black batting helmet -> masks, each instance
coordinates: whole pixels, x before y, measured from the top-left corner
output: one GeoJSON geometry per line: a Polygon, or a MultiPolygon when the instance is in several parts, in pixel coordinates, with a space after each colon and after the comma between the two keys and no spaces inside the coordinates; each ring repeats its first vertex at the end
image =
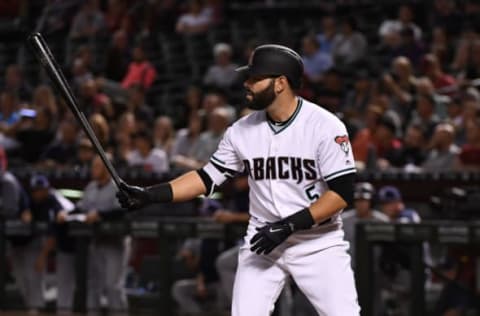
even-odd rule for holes
{"type": "Polygon", "coordinates": [[[303,75],[303,61],[299,54],[293,50],[285,46],[273,44],[260,45],[255,49],[250,57],[249,64],[236,69],[238,72],[247,77],[258,75],[271,76],[278,76],[282,75],[286,76],[292,88],[297,90],[301,85],[301,79],[303,75]]]}

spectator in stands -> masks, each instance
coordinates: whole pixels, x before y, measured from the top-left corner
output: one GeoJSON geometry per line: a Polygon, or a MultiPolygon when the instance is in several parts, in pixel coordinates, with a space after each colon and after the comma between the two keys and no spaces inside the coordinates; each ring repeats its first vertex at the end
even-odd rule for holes
{"type": "Polygon", "coordinates": [[[10,91],[16,98],[22,102],[26,102],[30,101],[32,94],[32,89],[25,79],[22,71],[19,65],[15,64],[11,64],[6,67],[5,73],[5,80],[4,82],[6,91],[10,91]]]}
{"type": "Polygon", "coordinates": [[[80,45],[76,50],[74,56],[74,60],[78,59],[82,61],[85,68],[86,68],[88,72],[96,73],[95,62],[95,56],[91,46],[89,45],[80,45]]]}
{"type": "Polygon", "coordinates": [[[37,162],[41,155],[46,149],[48,145],[52,142],[55,136],[55,131],[56,125],[51,123],[55,121],[50,111],[45,108],[37,108],[39,109],[32,111],[33,117],[29,117],[23,116],[15,134],[15,139],[20,145],[20,155],[21,159],[28,163],[33,163],[37,162]]]}
{"type": "Polygon", "coordinates": [[[383,42],[388,42],[392,36],[396,36],[398,34],[406,27],[408,27],[412,29],[414,33],[414,38],[417,40],[421,40],[422,32],[420,28],[415,24],[414,19],[414,9],[411,5],[407,4],[401,4],[398,10],[398,15],[397,19],[393,20],[386,20],[381,23],[379,30],[379,35],[382,39],[383,42]]]}
{"type": "Polygon", "coordinates": [[[408,126],[403,139],[403,145],[398,154],[397,158],[391,161],[392,165],[396,167],[402,168],[406,171],[418,171],[420,166],[424,161],[426,157],[425,151],[427,143],[428,138],[425,137],[424,125],[413,124],[408,126]]]}
{"type": "Polygon", "coordinates": [[[127,72],[121,83],[122,87],[125,89],[127,89],[134,84],[139,84],[143,86],[145,90],[151,87],[154,82],[157,75],[156,69],[150,62],[147,58],[146,54],[143,47],[141,45],[137,45],[137,46],[133,48],[133,54],[132,52],[133,61],[129,64],[127,72]]]}
{"type": "Polygon", "coordinates": [[[367,108],[365,118],[365,127],[358,131],[352,140],[352,149],[354,154],[356,165],[359,170],[376,168],[375,164],[376,146],[376,140],[374,136],[379,125],[384,112],[380,106],[371,103],[367,108]]]}
{"type": "Polygon", "coordinates": [[[447,115],[447,106],[451,99],[451,97],[447,95],[443,95],[436,92],[432,82],[428,77],[418,77],[416,83],[416,97],[418,100],[418,95],[432,95],[435,102],[435,114],[441,119],[446,119],[447,115]]]}
{"type": "Polygon", "coordinates": [[[445,27],[441,26],[437,26],[433,29],[432,36],[432,40],[430,46],[430,51],[438,60],[440,64],[442,69],[450,69],[453,59],[455,51],[455,48],[450,37],[447,33],[445,27]]]}
{"type": "Polygon", "coordinates": [[[206,32],[210,27],[212,23],[212,17],[208,10],[205,10],[205,6],[203,5],[201,0],[188,0],[188,11],[180,16],[179,17],[176,24],[176,32],[180,34],[189,35],[201,34],[206,32]]]}
{"type": "Polygon", "coordinates": [[[456,82],[455,78],[448,74],[444,72],[436,56],[432,54],[428,54],[424,56],[422,68],[424,73],[431,81],[437,93],[442,94],[451,95],[455,92],[456,86],[456,82]]]}
{"type": "Polygon", "coordinates": [[[128,158],[133,150],[133,137],[137,131],[137,124],[134,113],[128,112],[124,112],[119,118],[115,126],[114,143],[114,155],[115,159],[119,164],[124,165],[128,165],[128,158]]]}
{"type": "Polygon", "coordinates": [[[329,15],[322,18],[322,28],[321,33],[316,36],[318,41],[320,50],[328,55],[332,55],[332,50],[333,44],[337,35],[337,28],[336,21],[334,16],[329,15]]]}
{"type": "Polygon", "coordinates": [[[409,118],[413,109],[413,102],[416,90],[417,80],[414,75],[412,66],[409,59],[403,56],[401,56],[394,59],[391,66],[391,71],[384,74],[382,79],[386,89],[393,97],[393,109],[405,120],[409,118]]]}
{"type": "Polygon", "coordinates": [[[467,73],[469,67],[474,59],[477,59],[474,53],[477,50],[479,35],[477,28],[473,23],[467,23],[462,30],[462,33],[459,37],[456,43],[456,48],[453,62],[449,67],[444,69],[451,69],[455,73],[460,74],[460,77],[470,77],[467,73]]]}
{"type": "Polygon", "coordinates": [[[123,19],[128,16],[128,0],[109,0],[108,3],[104,18],[105,19],[105,23],[109,32],[114,32],[119,29],[123,19]]]}
{"type": "Polygon", "coordinates": [[[197,168],[204,165],[209,160],[211,156],[215,151],[225,131],[229,125],[232,120],[232,116],[228,109],[222,107],[214,109],[208,117],[208,130],[202,133],[199,139],[197,148],[193,154],[193,158],[198,162],[197,168]]]}
{"type": "Polygon", "coordinates": [[[6,150],[10,152],[18,147],[18,144],[13,137],[16,131],[20,124],[21,116],[19,110],[20,107],[18,103],[18,100],[12,92],[4,90],[6,91],[0,92],[0,146],[6,150]]]}
{"type": "Polygon", "coordinates": [[[400,35],[400,40],[401,44],[398,51],[398,55],[407,57],[411,61],[413,65],[418,66],[425,52],[425,48],[422,41],[416,39],[414,35],[414,30],[410,27],[406,27],[401,30],[400,35]]]}
{"type": "Polygon", "coordinates": [[[48,112],[48,115],[51,116],[51,125],[56,126],[58,118],[56,117],[59,113],[58,108],[57,101],[51,87],[47,85],[40,85],[35,88],[33,95],[32,102],[34,107],[39,111],[43,109],[48,112]]]}
{"type": "Polygon", "coordinates": [[[198,115],[198,110],[202,107],[203,95],[203,90],[198,87],[199,86],[191,85],[186,88],[184,93],[182,105],[178,112],[178,116],[175,117],[176,124],[175,125],[176,128],[186,128],[189,124],[189,120],[192,115],[198,115]]]}
{"type": "Polygon", "coordinates": [[[105,29],[105,21],[104,16],[99,7],[98,0],[86,0],[83,4],[80,10],[76,15],[73,20],[72,25],[70,31],[70,38],[75,39],[86,39],[91,38],[102,33],[105,29]]]}
{"type": "Polygon", "coordinates": [[[354,66],[366,57],[367,49],[367,42],[364,35],[358,31],[356,20],[352,17],[348,17],[343,20],[342,24],[341,33],[334,39],[332,50],[332,55],[335,66],[348,72],[353,71],[354,66]]]}
{"type": "Polygon", "coordinates": [[[391,167],[393,162],[397,161],[401,151],[402,147],[402,143],[396,136],[397,127],[391,118],[387,116],[383,116],[380,120],[378,125],[375,131],[374,138],[374,142],[376,145],[375,152],[376,160],[376,164],[377,168],[383,171],[391,167]]]}
{"type": "Polygon", "coordinates": [[[234,70],[239,67],[231,60],[233,54],[232,49],[230,45],[226,43],[216,43],[213,49],[213,54],[215,59],[215,63],[208,68],[203,80],[204,85],[211,87],[225,89],[230,89],[237,79],[237,72],[234,70]]]}
{"type": "Polygon", "coordinates": [[[174,143],[172,148],[171,155],[172,162],[175,167],[184,170],[190,170],[195,169],[198,164],[194,158],[194,153],[197,147],[200,134],[202,130],[202,121],[200,117],[193,113],[190,117],[189,123],[187,128],[184,128],[177,131],[174,143]]]}
{"type": "Polygon", "coordinates": [[[304,65],[304,74],[309,82],[318,82],[322,81],[323,75],[333,64],[332,60],[331,55],[326,53],[321,50],[317,39],[314,35],[308,35],[303,37],[302,42],[302,50],[303,54],[302,57],[304,65]]]}
{"type": "Polygon", "coordinates": [[[109,46],[106,53],[106,58],[105,63],[104,74],[105,78],[115,81],[120,82],[124,77],[127,72],[129,62],[131,58],[130,53],[127,33],[122,30],[117,30],[113,35],[109,46]]]}
{"type": "MultiPolygon", "coordinates": [[[[88,260],[88,288],[87,307],[89,311],[100,312],[100,302],[103,294],[107,298],[109,311],[115,313],[125,313],[127,310],[127,299],[124,287],[130,250],[130,240],[128,236],[119,237],[112,237],[102,236],[93,239],[90,245],[88,260]]],[[[96,156],[93,160],[91,170],[91,180],[85,188],[81,200],[77,203],[76,208],[86,214],[86,223],[91,224],[106,221],[110,221],[123,218],[124,214],[124,210],[120,208],[115,196],[117,189],[110,175],[99,156],[96,156]]]]}
{"type": "Polygon", "coordinates": [[[91,142],[87,137],[83,137],[79,140],[78,145],[77,156],[73,164],[75,169],[81,173],[89,170],[93,159],[95,155],[95,151],[91,142]]]}
{"type": "Polygon", "coordinates": [[[210,115],[215,109],[222,108],[226,109],[229,113],[230,119],[231,119],[230,124],[236,116],[236,110],[232,106],[227,103],[227,99],[225,94],[220,90],[210,90],[204,94],[202,102],[202,109],[199,109],[199,115],[203,116],[204,120],[208,120],[210,115]]]}
{"type": "Polygon", "coordinates": [[[88,115],[94,113],[100,113],[109,118],[113,118],[114,111],[112,103],[110,98],[105,94],[99,90],[96,82],[93,78],[85,81],[81,87],[79,99],[83,107],[83,111],[88,115]]]}
{"type": "Polygon", "coordinates": [[[163,149],[153,147],[153,140],[151,135],[146,131],[140,131],[135,134],[134,139],[134,149],[127,158],[128,164],[133,167],[138,167],[145,171],[160,174],[167,172],[169,169],[169,162],[168,157],[166,153],[163,149]]]}
{"type": "Polygon", "coordinates": [[[75,121],[66,120],[62,122],[61,121],[59,130],[60,134],[59,139],[52,142],[40,156],[40,165],[51,168],[66,167],[73,162],[77,154],[77,141],[79,133],[79,127],[75,121]]]}
{"type": "Polygon", "coordinates": [[[422,168],[427,171],[449,171],[454,168],[454,164],[460,151],[459,147],[454,144],[455,134],[455,130],[453,125],[449,123],[441,123],[437,125],[429,146],[430,148],[426,159],[422,165],[422,168]]]}
{"type": "Polygon", "coordinates": [[[154,114],[152,108],[146,104],[145,95],[145,88],[141,84],[137,83],[138,84],[132,84],[128,89],[128,98],[126,106],[128,111],[134,114],[140,129],[146,129],[151,127],[154,121],[154,114]]]}
{"type": "Polygon", "coordinates": [[[75,58],[72,64],[72,77],[71,81],[72,83],[72,87],[76,93],[80,93],[81,89],[84,85],[86,81],[94,79],[92,72],[88,69],[83,58],[78,57],[76,58],[75,58]]]}
{"type": "Polygon", "coordinates": [[[356,224],[361,221],[388,222],[389,218],[383,213],[373,208],[373,205],[375,197],[375,190],[372,184],[368,182],[360,182],[355,185],[354,194],[354,208],[349,210],[344,211],[341,215],[343,227],[345,234],[345,240],[350,243],[349,251],[351,258],[352,267],[355,267],[355,232],[356,224]]]}
{"type": "Polygon", "coordinates": [[[4,132],[10,126],[18,122],[20,118],[18,111],[19,107],[18,100],[14,93],[9,91],[4,90],[0,95],[0,131],[4,132]]]}
{"type": "Polygon", "coordinates": [[[94,113],[89,117],[89,121],[93,131],[97,137],[101,145],[105,147],[109,144],[110,140],[110,127],[105,117],[102,115],[98,113],[94,113]]]}
{"type": "Polygon", "coordinates": [[[154,146],[161,149],[166,152],[167,156],[169,157],[171,156],[172,148],[175,138],[175,131],[173,127],[173,123],[169,116],[159,116],[155,121],[154,127],[153,138],[154,146]]]}
{"type": "Polygon", "coordinates": [[[315,92],[316,96],[316,103],[333,113],[338,112],[341,108],[342,101],[344,97],[344,84],[342,75],[338,68],[332,68],[325,72],[323,79],[323,83],[317,88],[315,92]]]}
{"type": "Polygon", "coordinates": [[[414,125],[423,126],[425,133],[425,138],[430,139],[434,133],[435,127],[440,121],[439,116],[435,113],[436,107],[436,102],[433,95],[423,94],[418,94],[416,102],[416,109],[413,114],[409,125],[414,125]]]}
{"type": "Polygon", "coordinates": [[[353,84],[353,89],[349,90],[346,95],[344,101],[343,99],[341,108],[345,115],[354,120],[356,125],[363,127],[365,119],[367,108],[370,103],[372,99],[374,86],[373,78],[368,69],[359,69],[354,76],[355,80],[353,84]]]}
{"type": "Polygon", "coordinates": [[[461,150],[458,156],[458,160],[456,163],[456,168],[462,170],[472,170],[476,171],[480,170],[480,123],[478,119],[474,120],[469,120],[465,122],[466,134],[466,142],[461,148],[461,150]]]}
{"type": "Polygon", "coordinates": [[[431,21],[430,25],[436,26],[440,25],[445,27],[449,35],[457,35],[462,29],[463,21],[463,17],[461,13],[458,9],[456,5],[456,1],[452,0],[435,0],[434,3],[433,10],[430,10],[431,16],[431,21]]]}
{"type": "Polygon", "coordinates": [[[456,96],[452,98],[451,97],[447,105],[446,111],[447,113],[446,121],[450,123],[453,126],[455,134],[460,130],[463,125],[463,116],[462,99],[460,96],[456,96]]]}

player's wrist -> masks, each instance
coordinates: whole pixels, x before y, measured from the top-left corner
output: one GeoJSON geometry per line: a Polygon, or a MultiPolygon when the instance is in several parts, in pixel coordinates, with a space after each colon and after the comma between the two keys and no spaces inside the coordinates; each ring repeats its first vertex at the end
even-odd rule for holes
{"type": "Polygon", "coordinates": [[[311,228],[315,223],[315,222],[308,207],[303,209],[285,218],[285,220],[289,225],[292,231],[302,230],[311,228]]]}
{"type": "Polygon", "coordinates": [[[170,183],[166,182],[168,183],[163,183],[148,187],[145,188],[145,193],[146,191],[147,198],[150,203],[163,203],[172,202],[173,200],[173,191],[170,183]]]}

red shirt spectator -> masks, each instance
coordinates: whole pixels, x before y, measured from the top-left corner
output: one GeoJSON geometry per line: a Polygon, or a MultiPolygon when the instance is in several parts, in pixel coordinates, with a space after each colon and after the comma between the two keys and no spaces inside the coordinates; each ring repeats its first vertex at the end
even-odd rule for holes
{"type": "Polygon", "coordinates": [[[427,54],[424,58],[423,63],[423,67],[425,74],[432,82],[437,93],[449,95],[453,95],[456,91],[456,80],[452,76],[445,73],[442,69],[437,57],[432,54],[427,54]]]}
{"type": "Polygon", "coordinates": [[[145,55],[143,48],[139,47],[134,47],[133,54],[133,61],[129,64],[128,68],[127,73],[121,83],[122,87],[126,89],[135,84],[140,84],[145,88],[149,88],[153,83],[156,77],[157,73],[154,67],[150,62],[146,60],[145,55]]]}
{"type": "Polygon", "coordinates": [[[460,169],[465,170],[479,170],[480,166],[480,122],[477,120],[470,120],[465,123],[466,133],[466,143],[462,146],[461,151],[458,157],[459,159],[459,165],[460,169]]]}

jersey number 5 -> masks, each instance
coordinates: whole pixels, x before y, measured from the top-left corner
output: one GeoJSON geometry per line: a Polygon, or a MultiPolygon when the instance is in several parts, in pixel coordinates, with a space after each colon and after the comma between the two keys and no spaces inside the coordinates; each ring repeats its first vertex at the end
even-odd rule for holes
{"type": "Polygon", "coordinates": [[[305,189],[306,194],[308,198],[312,201],[314,201],[318,199],[319,198],[319,194],[315,192],[314,193],[315,188],[315,184],[313,184],[305,189]]]}

